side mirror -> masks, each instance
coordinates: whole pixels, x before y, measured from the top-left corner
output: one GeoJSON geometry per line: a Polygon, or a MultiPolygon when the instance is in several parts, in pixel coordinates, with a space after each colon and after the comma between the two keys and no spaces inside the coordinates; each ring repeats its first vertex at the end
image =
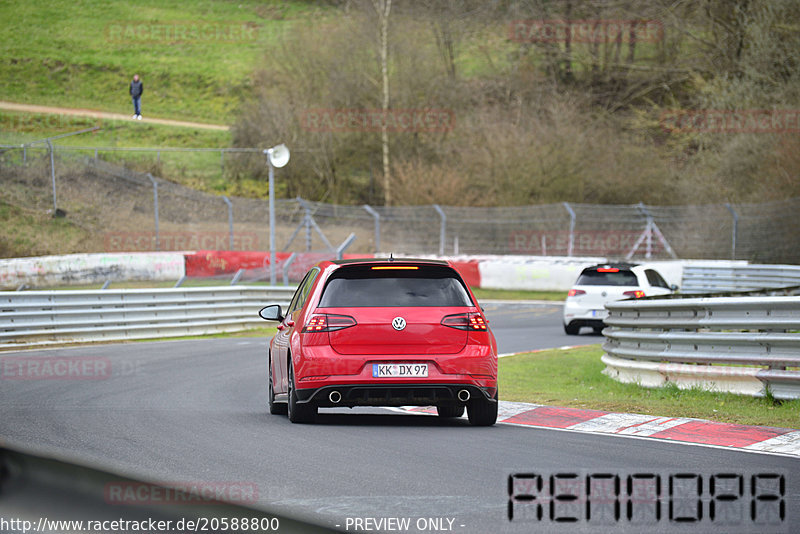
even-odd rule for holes
{"type": "Polygon", "coordinates": [[[679,290],[679,286],[676,284],[672,284],[671,283],[670,288],[673,292],[677,292],[679,290]]]}
{"type": "Polygon", "coordinates": [[[284,317],[282,314],[281,306],[276,304],[274,305],[270,305],[263,308],[259,311],[259,315],[262,319],[270,321],[283,321],[284,317]]]}

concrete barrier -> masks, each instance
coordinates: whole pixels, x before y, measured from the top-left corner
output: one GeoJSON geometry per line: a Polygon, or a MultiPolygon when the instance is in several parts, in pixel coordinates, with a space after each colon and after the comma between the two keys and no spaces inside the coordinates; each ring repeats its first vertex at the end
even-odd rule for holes
{"type": "Polygon", "coordinates": [[[153,252],[151,253],[116,253],[82,254],[5,259],[0,260],[0,288],[15,289],[24,284],[31,288],[66,285],[102,283],[106,281],[145,280],[161,281],[166,280],[176,280],[185,275],[185,265],[183,252],[153,252]]]}

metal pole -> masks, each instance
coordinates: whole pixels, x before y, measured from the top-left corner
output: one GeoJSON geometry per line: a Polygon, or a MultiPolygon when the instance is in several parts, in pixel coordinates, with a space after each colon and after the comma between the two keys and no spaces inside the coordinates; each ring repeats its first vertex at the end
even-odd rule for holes
{"type": "Polygon", "coordinates": [[[233,221],[233,208],[231,203],[227,196],[222,196],[223,199],[227,205],[228,211],[229,233],[229,249],[234,251],[234,244],[233,221]]]}
{"type": "Polygon", "coordinates": [[[57,205],[56,188],[56,184],[54,164],[54,148],[52,144],[50,139],[47,139],[46,142],[49,148],[50,161],[51,169],[52,189],[53,195],[53,217],[57,217],[57,205]]]}
{"type": "Polygon", "coordinates": [[[151,173],[147,173],[147,176],[151,182],[153,186],[154,202],[154,218],[155,226],[156,248],[157,251],[160,251],[159,223],[158,195],[157,184],[151,173]]]}
{"type": "Polygon", "coordinates": [[[349,235],[336,250],[336,256],[337,260],[341,260],[343,256],[344,251],[349,247],[356,238],[356,233],[350,233],[349,235]]]}
{"type": "Polygon", "coordinates": [[[380,214],[376,211],[369,205],[365,204],[363,206],[366,211],[374,217],[375,221],[375,244],[374,248],[376,253],[380,252],[380,214]]]}
{"type": "Polygon", "coordinates": [[[276,277],[275,264],[276,260],[275,237],[275,209],[274,186],[274,169],[269,154],[267,156],[269,171],[269,222],[270,232],[269,236],[270,258],[270,284],[274,287],[276,284],[276,277]]]}
{"type": "Polygon", "coordinates": [[[574,243],[574,232],[576,219],[576,215],[574,211],[571,207],[568,202],[563,202],[563,204],[570,216],[570,225],[568,247],[567,256],[571,257],[573,253],[574,243]]]}
{"type": "Polygon", "coordinates": [[[446,215],[445,213],[438,204],[434,204],[433,207],[439,214],[441,218],[440,231],[440,236],[439,255],[444,257],[445,250],[446,228],[446,215]]]}
{"type": "Polygon", "coordinates": [[[646,258],[650,259],[652,255],[652,244],[653,222],[653,217],[646,208],[643,202],[639,202],[638,207],[640,210],[646,217],[645,238],[646,236],[646,258]]]}
{"type": "Polygon", "coordinates": [[[729,210],[733,217],[732,242],[732,246],[731,259],[735,261],[736,251],[736,245],[738,229],[738,221],[739,217],[738,214],[729,203],[724,206],[729,210]]]}

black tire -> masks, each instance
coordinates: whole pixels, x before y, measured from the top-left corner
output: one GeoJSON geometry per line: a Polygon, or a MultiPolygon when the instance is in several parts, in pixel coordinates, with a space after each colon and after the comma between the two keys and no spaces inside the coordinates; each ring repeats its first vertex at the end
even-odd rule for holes
{"type": "Polygon", "coordinates": [[[271,354],[269,356],[269,364],[268,369],[269,373],[268,388],[268,402],[270,414],[277,415],[285,415],[287,412],[287,403],[279,403],[275,402],[274,388],[273,383],[272,363],[271,354]]]}
{"type": "Polygon", "coordinates": [[[595,334],[600,335],[601,335],[604,328],[605,327],[594,327],[593,330],[595,334]]]}
{"type": "Polygon", "coordinates": [[[581,327],[577,324],[574,323],[564,324],[564,330],[567,335],[578,335],[581,327]]]}
{"type": "Polygon", "coordinates": [[[496,392],[493,402],[483,398],[476,398],[471,400],[467,407],[468,418],[470,423],[475,426],[491,426],[496,423],[498,411],[498,396],[496,392]]]}
{"type": "Polygon", "coordinates": [[[287,410],[289,420],[293,423],[313,423],[317,414],[317,407],[310,403],[298,403],[294,382],[294,378],[293,367],[289,359],[288,366],[289,375],[288,380],[288,401],[287,410]]]}
{"type": "Polygon", "coordinates": [[[463,416],[466,407],[462,404],[445,404],[443,405],[437,405],[437,412],[439,417],[446,418],[457,418],[463,416]]]}

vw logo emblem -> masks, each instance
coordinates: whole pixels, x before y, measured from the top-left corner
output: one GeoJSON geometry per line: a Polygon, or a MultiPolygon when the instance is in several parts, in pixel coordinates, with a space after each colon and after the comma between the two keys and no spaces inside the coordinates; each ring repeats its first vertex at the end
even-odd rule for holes
{"type": "Polygon", "coordinates": [[[392,321],[392,325],[394,329],[399,331],[403,330],[406,326],[406,322],[404,318],[400,317],[395,317],[392,321]]]}

